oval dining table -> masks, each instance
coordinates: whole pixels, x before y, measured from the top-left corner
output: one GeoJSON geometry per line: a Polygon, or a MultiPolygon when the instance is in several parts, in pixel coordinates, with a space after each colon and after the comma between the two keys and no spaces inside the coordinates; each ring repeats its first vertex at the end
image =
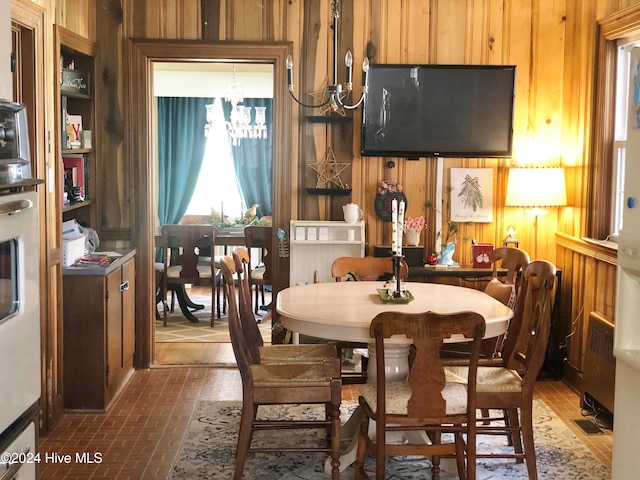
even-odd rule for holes
{"type": "MultiPolygon", "coordinates": [[[[414,297],[410,302],[402,303],[385,300],[378,290],[388,288],[388,283],[381,281],[361,281],[357,282],[332,282],[291,286],[280,291],[276,300],[276,310],[282,317],[283,326],[295,333],[330,340],[369,343],[369,357],[375,358],[375,343],[369,332],[370,323],[377,314],[388,311],[411,313],[430,311],[441,313],[453,313],[463,311],[474,311],[482,315],[486,324],[484,338],[492,338],[505,333],[514,311],[482,291],[470,288],[442,284],[409,282],[401,284],[414,297]]],[[[390,380],[407,378],[409,370],[408,358],[411,341],[404,336],[395,336],[385,341],[386,378],[390,380]]],[[[360,414],[358,408],[342,429],[343,438],[353,436],[351,443],[341,458],[341,472],[355,461],[360,414]]],[[[368,362],[367,381],[375,381],[375,362],[368,362]]],[[[453,337],[447,342],[456,343],[466,339],[453,337]]]]}

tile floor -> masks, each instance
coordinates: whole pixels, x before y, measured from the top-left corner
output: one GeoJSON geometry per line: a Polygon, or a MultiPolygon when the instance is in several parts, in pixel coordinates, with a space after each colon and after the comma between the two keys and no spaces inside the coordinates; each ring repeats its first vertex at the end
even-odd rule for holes
{"type": "MultiPolygon", "coordinates": [[[[58,427],[41,440],[41,454],[71,455],[70,463],[49,461],[40,463],[40,476],[41,480],[54,479],[163,479],[167,477],[187,424],[196,403],[201,400],[241,400],[241,384],[238,370],[232,367],[191,366],[155,367],[137,371],[110,411],[104,414],[86,413],[66,413],[58,427]],[[76,454],[87,453],[100,463],[80,463],[76,461],[76,454]]],[[[581,417],[579,395],[560,381],[540,381],[536,394],[550,406],[606,465],[610,466],[612,442],[610,432],[595,436],[586,436],[572,421],[581,417]]],[[[357,400],[358,386],[344,386],[343,395],[344,400],[357,400]]]]}

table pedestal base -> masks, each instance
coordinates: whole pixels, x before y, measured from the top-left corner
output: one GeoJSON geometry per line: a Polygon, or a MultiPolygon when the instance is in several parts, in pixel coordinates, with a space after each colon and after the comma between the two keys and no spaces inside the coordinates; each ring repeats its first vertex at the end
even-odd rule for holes
{"type": "MultiPolygon", "coordinates": [[[[387,381],[406,380],[409,372],[408,358],[409,352],[409,345],[397,344],[399,345],[386,345],[384,350],[386,370],[385,375],[387,381]]],[[[347,448],[340,458],[340,470],[341,472],[356,461],[358,439],[360,432],[360,426],[363,413],[359,405],[351,416],[341,428],[341,439],[352,438],[347,448]]],[[[371,343],[368,346],[370,359],[367,370],[367,381],[375,383],[377,378],[375,361],[376,355],[376,351],[375,344],[371,343]]],[[[387,443],[401,443],[406,441],[401,432],[394,432],[387,436],[387,443]]],[[[369,435],[372,439],[375,435],[375,422],[370,422],[369,435]]],[[[325,472],[331,473],[331,461],[329,457],[325,463],[325,472]]]]}

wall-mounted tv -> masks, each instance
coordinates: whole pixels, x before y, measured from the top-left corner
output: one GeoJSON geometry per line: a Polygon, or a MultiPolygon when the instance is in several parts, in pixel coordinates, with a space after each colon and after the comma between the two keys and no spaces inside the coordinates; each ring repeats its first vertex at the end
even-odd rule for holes
{"type": "Polygon", "coordinates": [[[421,65],[378,64],[369,66],[368,91],[364,104],[361,144],[361,153],[365,156],[387,156],[412,158],[427,157],[509,157],[512,151],[513,118],[515,83],[515,66],[461,65],[421,65]]]}

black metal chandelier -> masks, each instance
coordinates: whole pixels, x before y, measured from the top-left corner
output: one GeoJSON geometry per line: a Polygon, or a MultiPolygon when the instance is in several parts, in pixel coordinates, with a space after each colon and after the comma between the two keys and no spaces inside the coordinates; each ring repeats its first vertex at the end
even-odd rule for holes
{"type": "Polygon", "coordinates": [[[367,78],[369,67],[369,61],[367,57],[364,58],[362,66],[362,84],[361,95],[357,102],[349,104],[348,99],[353,90],[352,75],[353,56],[350,50],[345,54],[346,76],[346,81],[344,86],[337,81],[337,76],[338,64],[337,60],[338,38],[338,24],[340,5],[340,0],[333,0],[331,3],[331,13],[333,21],[333,63],[332,82],[327,86],[322,94],[322,98],[320,104],[307,104],[299,100],[294,94],[293,77],[293,61],[291,55],[287,56],[286,63],[289,92],[292,98],[300,105],[307,108],[321,108],[325,107],[325,112],[338,113],[344,115],[343,109],[356,109],[363,101],[367,92],[367,78]]]}

